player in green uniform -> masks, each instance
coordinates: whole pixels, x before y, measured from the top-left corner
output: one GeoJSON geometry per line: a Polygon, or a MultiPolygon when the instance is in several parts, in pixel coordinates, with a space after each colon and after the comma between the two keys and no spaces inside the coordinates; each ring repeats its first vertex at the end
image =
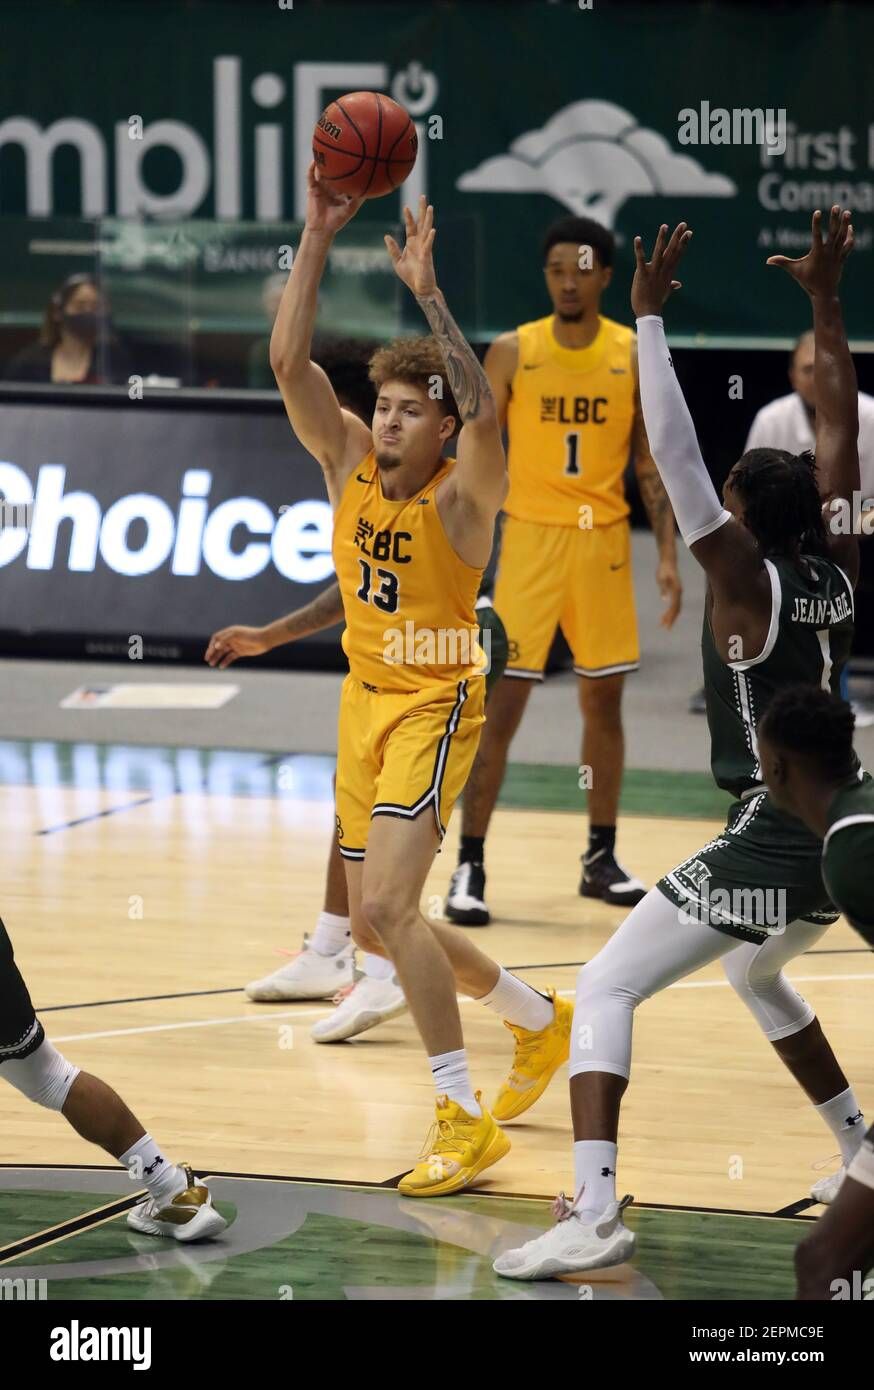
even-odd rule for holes
{"type": "MultiPolygon", "coordinates": [[[[861,775],[853,748],[854,715],[849,705],[829,692],[799,686],[787,688],[775,696],[758,730],[763,775],[772,801],[782,811],[800,819],[822,842],[822,876],[834,903],[872,948],[874,944],[874,780],[861,775]]],[[[872,1125],[847,1170],[832,1207],[797,1249],[795,1260],[800,1300],[829,1300],[838,1297],[842,1279],[853,1297],[853,1272],[861,1276],[874,1267],[874,1129],[872,1125]]]]}
{"type": "MultiPolygon", "coordinates": [[[[557,1224],[542,1236],[497,1258],[494,1268],[508,1277],[533,1279],[615,1265],[632,1255],[635,1239],[620,1218],[631,1197],[617,1201],[615,1180],[619,1111],[630,1073],[633,1015],[639,1002],[720,957],[728,978],[838,1141],[846,1168],[864,1138],[861,1110],[813,1012],[782,973],[787,962],[811,947],[838,915],[822,882],[820,838],[772,804],[763,781],[756,726],[776,691],[796,682],[837,691],[852,639],[853,589],[858,573],[858,538],[827,531],[821,506],[834,497],[848,506],[859,487],[857,389],[838,297],[838,281],[854,239],[849,213],[833,207],[824,241],[820,213],[814,214],[811,249],[798,261],[776,255],[768,263],[785,267],[811,297],[814,319],[817,459],[774,449],[752,449],[732,468],[720,502],[703,462],[692,422],[669,356],[660,310],[678,282],[673,278],[692,233],[681,223],[670,238],[662,226],[649,263],[637,238],[632,303],[637,318],[640,388],[647,437],[683,537],[708,580],[702,645],[714,778],[736,798],[723,833],[659,881],[578,977],[570,1066],[576,1199],[559,1199],[557,1224]]],[[[830,1200],[841,1177],[835,1173],[814,1186],[817,1200],[830,1200]]]]}

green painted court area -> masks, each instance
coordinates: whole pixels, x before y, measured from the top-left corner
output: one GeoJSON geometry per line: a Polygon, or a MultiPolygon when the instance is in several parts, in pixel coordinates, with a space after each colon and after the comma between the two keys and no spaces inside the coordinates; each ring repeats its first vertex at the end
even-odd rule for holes
{"type": "Polygon", "coordinates": [[[497,1277],[490,1266],[497,1254],[546,1228],[552,1220],[550,1203],[541,1200],[473,1195],[428,1202],[405,1199],[389,1188],[214,1175],[209,1179],[220,1210],[232,1222],[220,1241],[188,1247],[140,1235],[126,1226],[124,1211],[105,1220],[104,1208],[132,1202],[129,1180],[112,1169],[0,1168],[0,1299],[32,1296],[42,1287],[48,1300],[445,1300],[787,1300],[793,1297],[792,1252],[808,1222],[800,1219],[721,1212],[631,1207],[625,1217],[639,1239],[633,1264],[600,1273],[583,1286],[556,1281],[520,1283],[497,1277]]]}

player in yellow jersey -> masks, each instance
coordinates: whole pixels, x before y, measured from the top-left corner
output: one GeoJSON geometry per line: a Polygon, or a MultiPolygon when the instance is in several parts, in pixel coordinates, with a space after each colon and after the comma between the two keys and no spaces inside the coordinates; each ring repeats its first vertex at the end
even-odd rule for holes
{"type": "Polygon", "coordinates": [[[405,208],[405,247],[385,238],[398,277],[414,292],[434,337],[398,341],[376,352],[369,369],[378,394],[371,428],[340,406],[325,374],[310,358],[319,284],[334,237],[361,204],[323,188],[313,165],[309,167],[306,224],[276,319],[271,342],[271,362],[292,427],[322,467],[334,515],[333,556],[347,620],[343,643],[351,667],[341,694],[336,784],[337,832],[346,870],[352,935],[358,946],[391,959],[429,1057],[437,1092],[437,1119],[420,1161],[399,1185],[408,1196],[438,1196],[466,1187],[510,1148],[495,1119],[512,1119],[535,1101],[568,1053],[571,1010],[562,1000],[540,994],[493,963],[452,927],[426,922],[418,909],[424,881],[474,757],[483,720],[484,665],[475,635],[474,603],[508,482],[497,414],[486,376],[457,326],[435,281],[433,209],[420,199],[417,219],[405,208]],[[490,1111],[482,1109],[469,1077],[456,996],[457,988],[498,1012],[517,1037],[513,1069],[490,1111]],[[442,452],[461,422],[455,461],[442,452]]]}
{"type": "Polygon", "coordinates": [[[637,669],[639,656],[631,561],[631,539],[623,477],[630,455],[658,547],[657,581],[665,605],[661,623],[670,628],[679,613],[681,598],[672,510],[649,450],[639,402],[635,332],[600,315],[600,299],[612,277],[614,237],[590,218],[566,217],[550,226],[544,241],[544,275],[554,313],[497,337],[483,362],[501,423],[508,426],[510,480],[494,601],[508,634],[509,658],[505,673],[494,689],[489,718],[463,799],[461,850],[445,907],[451,920],[468,925],[486,925],[484,840],[505,772],[508,752],[534,684],[540,682],[557,626],[561,626],[573,655],[584,727],[581,758],[588,790],[589,840],[579,892],[628,908],[644,897],[645,887],[618,864],[615,853],[616,821],[624,758],[621,700],[626,672],[637,669]]]}

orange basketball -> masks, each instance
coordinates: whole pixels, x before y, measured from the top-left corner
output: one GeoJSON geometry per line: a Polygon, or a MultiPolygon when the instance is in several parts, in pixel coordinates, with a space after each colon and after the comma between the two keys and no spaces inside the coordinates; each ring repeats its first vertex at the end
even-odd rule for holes
{"type": "Polygon", "coordinates": [[[313,155],[321,182],[335,191],[357,198],[373,198],[382,196],[397,188],[408,176],[416,160],[418,141],[414,123],[405,108],[380,92],[359,91],[344,96],[328,105],[317,122],[313,137],[313,155]]]}

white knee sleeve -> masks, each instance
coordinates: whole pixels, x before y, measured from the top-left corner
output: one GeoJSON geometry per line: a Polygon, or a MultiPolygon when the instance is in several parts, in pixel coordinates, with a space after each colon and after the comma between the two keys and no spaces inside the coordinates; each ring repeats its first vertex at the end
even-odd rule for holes
{"type": "Polygon", "coordinates": [[[796,921],[787,925],[785,932],[770,937],[761,944],[742,943],[723,958],[723,967],[732,986],[756,1019],[769,1041],[775,1042],[801,1031],[815,1019],[815,1012],[783,974],[782,969],[786,963],[810,948],[827,931],[827,926],[796,921]]]}
{"type": "Polygon", "coordinates": [[[708,926],[681,922],[678,908],[660,892],[653,888],[633,910],[603,948],[578,972],[575,1011],[571,1041],[570,1076],[595,1071],[629,1077],[634,1010],[640,1002],[733,948],[732,939],[708,926]]]}
{"type": "Polygon", "coordinates": [[[630,1074],[631,1046],[634,1010],[642,997],[606,977],[599,967],[597,955],[593,961],[582,967],[578,974],[571,1042],[569,1073],[571,1077],[590,1071],[606,1072],[628,1078],[630,1074]]]}
{"type": "Polygon", "coordinates": [[[8,1081],[30,1100],[49,1109],[58,1111],[62,1109],[70,1089],[81,1069],[67,1061],[47,1038],[34,1052],[22,1060],[9,1060],[0,1065],[0,1077],[8,1081]]]}

